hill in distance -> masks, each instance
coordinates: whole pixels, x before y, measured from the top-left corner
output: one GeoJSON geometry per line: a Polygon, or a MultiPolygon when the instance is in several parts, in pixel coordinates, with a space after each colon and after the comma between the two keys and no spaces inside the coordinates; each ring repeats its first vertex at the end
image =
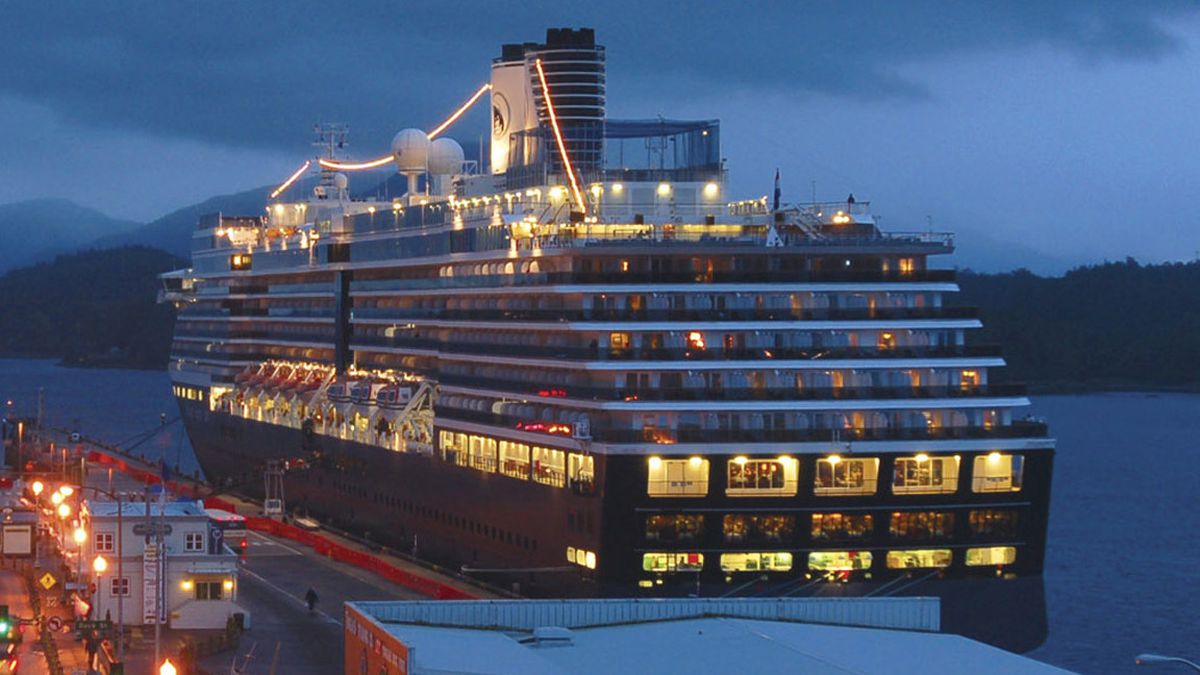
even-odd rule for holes
{"type": "Polygon", "coordinates": [[[57,254],[74,251],[100,238],[125,234],[138,228],[140,223],[113,218],[100,212],[65,199],[35,199],[0,205],[0,241],[5,242],[0,248],[0,272],[50,259],[57,254]]]}

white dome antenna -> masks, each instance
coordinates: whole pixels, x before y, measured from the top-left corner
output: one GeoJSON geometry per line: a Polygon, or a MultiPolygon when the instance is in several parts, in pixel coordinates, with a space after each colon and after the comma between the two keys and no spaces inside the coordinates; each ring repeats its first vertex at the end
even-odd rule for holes
{"type": "Polygon", "coordinates": [[[393,139],[391,144],[392,156],[397,168],[398,172],[407,177],[408,181],[407,191],[409,195],[417,194],[417,178],[428,170],[431,143],[427,134],[422,130],[410,128],[398,132],[393,139]]]}

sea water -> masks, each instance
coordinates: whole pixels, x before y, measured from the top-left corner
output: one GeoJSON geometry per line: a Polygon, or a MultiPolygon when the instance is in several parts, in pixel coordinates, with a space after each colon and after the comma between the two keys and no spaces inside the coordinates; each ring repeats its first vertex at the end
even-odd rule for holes
{"type": "MultiPolygon", "coordinates": [[[[1029,656],[1055,665],[1085,673],[1135,673],[1134,656],[1144,651],[1200,658],[1200,428],[1200,395],[1126,393],[1035,397],[1031,413],[1047,418],[1057,445],[1045,575],[1050,631],[1047,643],[1029,656]]],[[[150,371],[72,369],[45,360],[0,360],[0,399],[12,399],[19,414],[35,415],[39,388],[43,391],[45,425],[70,429],[126,447],[139,443],[133,451],[189,472],[198,468],[182,430],[166,372],[150,371]],[[167,426],[162,426],[159,415],[166,414],[167,426]]]]}

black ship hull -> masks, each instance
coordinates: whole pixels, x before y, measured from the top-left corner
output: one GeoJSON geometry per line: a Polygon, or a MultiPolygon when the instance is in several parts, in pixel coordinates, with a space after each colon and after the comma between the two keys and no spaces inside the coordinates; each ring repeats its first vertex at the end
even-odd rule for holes
{"type": "Polygon", "coordinates": [[[723,595],[735,590],[738,595],[837,597],[934,596],[941,599],[943,629],[1014,651],[1028,651],[1043,643],[1048,630],[1042,577],[1040,573],[961,577],[918,569],[903,575],[831,581],[799,572],[761,577],[679,573],[648,588],[638,583],[639,575],[588,569],[566,562],[563,552],[569,547],[600,551],[601,560],[633,560],[646,545],[623,527],[604,529],[600,523],[630,521],[630,500],[553,488],[459,467],[435,457],[405,453],[211,411],[203,404],[181,400],[186,428],[203,471],[213,487],[258,497],[263,496],[268,462],[283,461],[287,510],[297,514],[310,514],[331,525],[528,596],[547,597],[609,597],[723,595]]]}

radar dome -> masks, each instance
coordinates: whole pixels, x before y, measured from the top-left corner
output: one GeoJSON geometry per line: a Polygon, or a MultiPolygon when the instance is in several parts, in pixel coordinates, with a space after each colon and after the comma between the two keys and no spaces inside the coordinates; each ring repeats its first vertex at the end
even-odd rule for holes
{"type": "Polygon", "coordinates": [[[348,184],[348,177],[342,173],[335,173],[332,178],[332,183],[335,188],[339,190],[343,190],[347,188],[348,184]]]}
{"type": "Polygon", "coordinates": [[[431,143],[426,133],[418,129],[409,128],[403,130],[396,134],[391,143],[392,154],[399,173],[420,173],[426,171],[428,162],[431,143]]]}
{"type": "Polygon", "coordinates": [[[440,138],[433,141],[430,148],[428,163],[429,172],[436,175],[453,175],[461,172],[465,156],[462,146],[452,138],[440,138]]]}

